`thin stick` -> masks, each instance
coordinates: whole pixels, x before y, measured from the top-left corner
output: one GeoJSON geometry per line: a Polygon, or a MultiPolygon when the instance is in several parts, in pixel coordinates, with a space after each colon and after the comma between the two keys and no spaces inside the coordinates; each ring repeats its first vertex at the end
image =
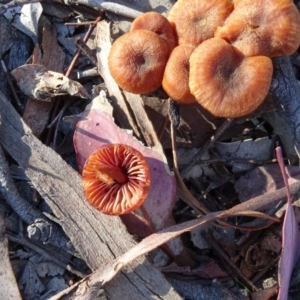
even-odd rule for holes
{"type": "MultiPolygon", "coordinates": [[[[65,76],[69,78],[80,56],[82,52],[81,49],[78,49],[67,71],[65,74],[65,76]]],[[[86,43],[91,35],[93,30],[99,21],[101,21],[103,17],[104,13],[102,13],[93,23],[89,28],[85,35],[83,39],[83,42],[86,43]]],[[[46,145],[48,145],[50,144],[50,140],[52,136],[53,132],[53,127],[49,130],[46,141],[46,145]]],[[[52,115],[55,116],[57,115],[58,108],[60,103],[60,101],[56,101],[53,111],[52,115]]]]}
{"type": "Polygon", "coordinates": [[[63,24],[66,26],[80,26],[93,25],[95,21],[86,21],[84,22],[77,23],[73,22],[67,22],[63,24]]]}
{"type": "MultiPolygon", "coordinates": [[[[67,71],[65,74],[66,77],[70,77],[70,75],[72,72],[82,52],[82,50],[80,49],[78,49],[67,71]]],[[[88,30],[85,35],[83,39],[83,42],[86,43],[91,35],[93,30],[97,24],[97,23],[103,19],[103,13],[93,22],[94,23],[90,25],[88,30]]]]}
{"type": "Polygon", "coordinates": [[[288,182],[288,181],[285,169],[282,154],[281,147],[276,147],[275,152],[276,150],[276,155],[278,163],[284,182],[285,186],[287,190],[287,199],[290,204],[292,204],[292,201],[290,189],[288,182]]]}
{"type": "Polygon", "coordinates": [[[202,234],[208,242],[218,254],[222,260],[228,264],[231,269],[237,274],[234,276],[230,270],[228,270],[234,278],[236,275],[254,291],[258,291],[258,288],[249,280],[248,280],[246,276],[244,276],[237,266],[234,264],[228,255],[222,248],[215,240],[213,236],[209,231],[209,233],[205,232],[202,232],[202,234]]]}

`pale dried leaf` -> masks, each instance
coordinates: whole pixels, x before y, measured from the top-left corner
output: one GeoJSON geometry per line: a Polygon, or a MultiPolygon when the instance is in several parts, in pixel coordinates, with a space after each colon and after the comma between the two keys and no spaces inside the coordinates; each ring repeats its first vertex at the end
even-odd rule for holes
{"type": "Polygon", "coordinates": [[[37,264],[35,264],[35,269],[37,273],[40,277],[45,277],[46,275],[51,276],[62,275],[65,271],[65,269],[50,261],[44,261],[37,264]]]}
{"type": "Polygon", "coordinates": [[[19,87],[25,95],[29,96],[38,100],[42,100],[47,101],[50,97],[69,94],[73,96],[78,96],[84,98],[89,98],[88,94],[84,87],[77,82],[69,79],[62,74],[57,72],[49,71],[42,65],[33,65],[25,65],[18,68],[12,71],[11,73],[15,78],[19,87]]]}
{"type": "Polygon", "coordinates": [[[42,5],[38,2],[35,3],[32,3],[21,6],[16,6],[12,8],[6,10],[4,16],[10,21],[12,25],[30,37],[35,44],[37,42],[38,22],[43,10],[42,5]]]}
{"type": "Polygon", "coordinates": [[[255,140],[249,139],[243,141],[239,141],[228,143],[220,142],[216,142],[214,146],[219,156],[224,159],[228,160],[229,164],[232,159],[232,172],[234,173],[244,171],[248,171],[254,168],[254,164],[244,163],[238,163],[233,160],[253,160],[257,161],[262,162],[269,160],[273,157],[273,152],[275,140],[274,138],[265,137],[263,138],[259,138],[255,140]]]}

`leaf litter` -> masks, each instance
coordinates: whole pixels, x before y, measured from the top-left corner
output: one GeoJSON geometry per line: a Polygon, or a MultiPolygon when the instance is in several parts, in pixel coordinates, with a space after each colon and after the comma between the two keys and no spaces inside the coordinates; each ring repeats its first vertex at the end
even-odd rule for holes
{"type": "MultiPolygon", "coordinates": [[[[197,105],[180,107],[180,113],[174,113],[178,123],[175,127],[173,118],[168,116],[170,107],[167,97],[162,90],[145,96],[134,95],[121,91],[109,74],[107,66],[107,56],[111,45],[112,27],[108,20],[113,20],[118,26],[119,33],[128,31],[131,22],[130,15],[151,9],[166,14],[173,4],[170,0],[159,4],[153,0],[145,5],[116,1],[117,6],[111,3],[113,8],[103,6],[107,11],[107,19],[98,23],[95,34],[88,42],[97,50],[98,70],[101,77],[82,78],[81,82],[65,77],[62,68],[55,73],[45,62],[38,60],[40,65],[31,64],[21,65],[12,72],[22,92],[26,95],[39,100],[49,100],[53,97],[71,95],[73,100],[63,109],[58,103],[56,113],[62,112],[55,125],[55,136],[43,126],[37,136],[47,133],[46,143],[66,143],[65,134],[75,126],[63,122],[78,112],[80,120],[75,131],[75,149],[77,153],[77,165],[74,161],[74,152],[72,148],[64,153],[64,159],[80,170],[87,156],[102,143],[123,141],[134,145],[145,154],[158,174],[152,193],[142,209],[123,219],[129,231],[137,237],[137,241],[143,240],[113,261],[108,261],[93,273],[69,288],[65,293],[87,285],[98,289],[113,278],[123,268],[138,257],[161,246],[169,256],[169,265],[161,269],[172,280],[177,273],[181,287],[189,280],[218,278],[232,283],[236,290],[244,285],[251,289],[256,298],[264,294],[268,300],[280,284],[278,299],[286,299],[292,270],[299,254],[299,235],[296,217],[293,213],[290,198],[287,203],[282,235],[279,230],[278,219],[271,216],[279,213],[285,190],[275,162],[274,147],[276,139],[288,144],[283,134],[270,130],[270,126],[276,126],[270,117],[272,106],[268,105],[251,117],[228,123],[222,128],[223,120],[213,117],[197,105]],[[273,275],[271,267],[279,272],[274,278],[274,287],[263,289],[261,280],[273,275]],[[91,82],[100,86],[100,96],[91,91],[91,82]],[[87,108],[88,100],[80,100],[75,96],[93,100],[87,108]],[[281,242],[283,250],[278,264],[281,242]],[[193,229],[192,236],[183,234],[193,229]],[[208,236],[205,247],[200,246],[208,236]],[[128,11],[127,6],[137,11],[128,11]],[[108,10],[119,11],[118,15],[108,10]],[[188,152],[192,154],[183,159],[188,152]]],[[[38,266],[28,262],[19,281],[24,299],[34,299],[35,295],[45,299],[56,294],[55,285],[62,289],[66,287],[53,269],[45,264],[38,266]],[[47,283],[39,284],[42,275],[47,276],[47,283]]],[[[12,17],[15,12],[6,9],[14,26],[24,32],[35,42],[38,38],[37,19],[47,17],[56,27],[60,36],[73,32],[60,22],[43,14],[39,3],[33,4],[21,13],[28,19],[12,17]]],[[[298,167],[289,165],[291,195],[296,195],[299,188],[298,167]]],[[[72,11],[72,7],[65,5],[69,12],[58,17],[77,22],[73,16],[78,15],[83,21],[88,14],[83,7],[72,11]]],[[[80,71],[95,68],[83,55],[77,67],[80,71]]],[[[70,62],[76,44],[70,41],[64,62],[70,62]]],[[[298,163],[295,153],[286,148],[287,161],[298,163]]],[[[47,125],[51,113],[42,117],[47,125]]],[[[39,197],[38,207],[42,207],[43,197],[39,197]]],[[[44,46],[50,57],[49,43],[44,46]]],[[[81,32],[83,27],[78,23],[77,29],[81,32]]],[[[59,293],[51,299],[60,299],[59,293]]],[[[183,294],[192,299],[197,296],[183,294]]],[[[63,49],[67,47],[62,38],[63,49]]],[[[63,97],[55,103],[65,101],[63,97]]],[[[83,5],[86,1],[77,1],[83,5]]],[[[241,299],[248,299],[245,295],[241,299]]]]}

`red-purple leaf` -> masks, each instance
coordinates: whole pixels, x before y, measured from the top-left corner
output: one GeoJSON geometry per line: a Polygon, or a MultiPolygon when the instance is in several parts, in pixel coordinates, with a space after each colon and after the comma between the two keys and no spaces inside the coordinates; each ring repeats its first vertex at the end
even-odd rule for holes
{"type": "Polygon", "coordinates": [[[284,220],[282,232],[282,251],[279,263],[278,277],[279,279],[279,289],[278,300],[283,300],[288,299],[288,295],[290,279],[293,269],[299,257],[300,249],[300,235],[298,226],[293,209],[289,187],[287,178],[284,166],[280,147],[276,147],[276,153],[278,162],[287,190],[287,206],[285,215],[284,220]]]}
{"type": "Polygon", "coordinates": [[[299,246],[300,242],[298,225],[295,216],[292,205],[288,202],[285,216],[283,226],[283,233],[282,250],[281,257],[279,263],[279,269],[278,273],[279,283],[280,290],[279,288],[278,300],[288,299],[289,284],[291,275],[294,267],[298,259],[299,255],[299,246]]]}
{"type": "Polygon", "coordinates": [[[176,186],[175,178],[173,174],[169,169],[164,156],[143,145],[140,141],[133,137],[130,131],[119,128],[114,122],[112,115],[112,108],[102,93],[102,96],[95,98],[90,106],[86,108],[79,122],[78,122],[74,136],[74,145],[76,150],[77,160],[80,169],[82,168],[86,160],[96,149],[105,144],[115,143],[128,145],[133,147],[144,155],[148,163],[151,176],[151,184],[148,196],[143,205],[141,210],[144,218],[148,221],[149,225],[156,231],[165,227],[171,216],[172,210],[175,202],[176,186]]]}

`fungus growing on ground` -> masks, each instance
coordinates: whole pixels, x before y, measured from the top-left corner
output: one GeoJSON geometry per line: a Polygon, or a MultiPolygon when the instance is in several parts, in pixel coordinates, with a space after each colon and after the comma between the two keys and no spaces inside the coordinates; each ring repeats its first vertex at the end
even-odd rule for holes
{"type": "Polygon", "coordinates": [[[190,58],[190,79],[189,83],[191,92],[195,97],[198,103],[214,115],[220,117],[233,118],[242,116],[253,112],[263,101],[268,93],[272,77],[273,68],[271,59],[263,56],[246,57],[234,47],[224,40],[216,38],[212,38],[204,42],[195,49],[190,58]]]}
{"type": "Polygon", "coordinates": [[[191,94],[189,86],[189,74],[190,70],[189,61],[191,55],[194,49],[194,47],[190,45],[180,45],[173,49],[166,66],[164,75],[162,85],[167,94],[173,99],[179,103],[186,104],[195,103],[196,101],[195,97],[191,94]]]}
{"type": "Polygon", "coordinates": [[[199,45],[203,41],[213,37],[217,27],[222,25],[233,9],[233,4],[228,0],[212,0],[208,1],[198,0],[178,0],[174,5],[170,11],[168,18],[172,25],[174,24],[178,39],[178,44],[189,44],[195,46],[199,45]]]}
{"type": "Polygon", "coordinates": [[[177,44],[177,41],[175,35],[174,29],[170,22],[162,15],[156,12],[148,12],[143,14],[134,20],[132,23],[130,31],[136,30],[143,29],[149,30],[155,33],[165,40],[169,48],[170,53],[177,44]]]}
{"type": "Polygon", "coordinates": [[[113,44],[109,54],[108,61],[109,69],[112,76],[120,87],[126,91],[138,94],[143,94],[151,92],[157,89],[161,84],[165,67],[169,56],[169,49],[165,41],[155,33],[148,30],[141,29],[129,32],[118,38],[113,44]]]}
{"type": "Polygon", "coordinates": [[[102,147],[89,156],[84,166],[82,174],[83,186],[87,200],[96,208],[103,213],[111,215],[117,215],[129,213],[142,205],[148,194],[150,186],[150,174],[147,162],[142,154],[137,150],[130,146],[121,144],[109,144],[102,147]]]}
{"type": "Polygon", "coordinates": [[[271,0],[255,0],[251,1],[247,0],[234,0],[234,9],[223,25],[216,30],[215,37],[224,39],[236,47],[246,56],[263,55],[271,57],[283,55],[289,55],[295,52],[299,46],[300,42],[300,15],[292,0],[281,0],[277,1],[271,0]]]}

